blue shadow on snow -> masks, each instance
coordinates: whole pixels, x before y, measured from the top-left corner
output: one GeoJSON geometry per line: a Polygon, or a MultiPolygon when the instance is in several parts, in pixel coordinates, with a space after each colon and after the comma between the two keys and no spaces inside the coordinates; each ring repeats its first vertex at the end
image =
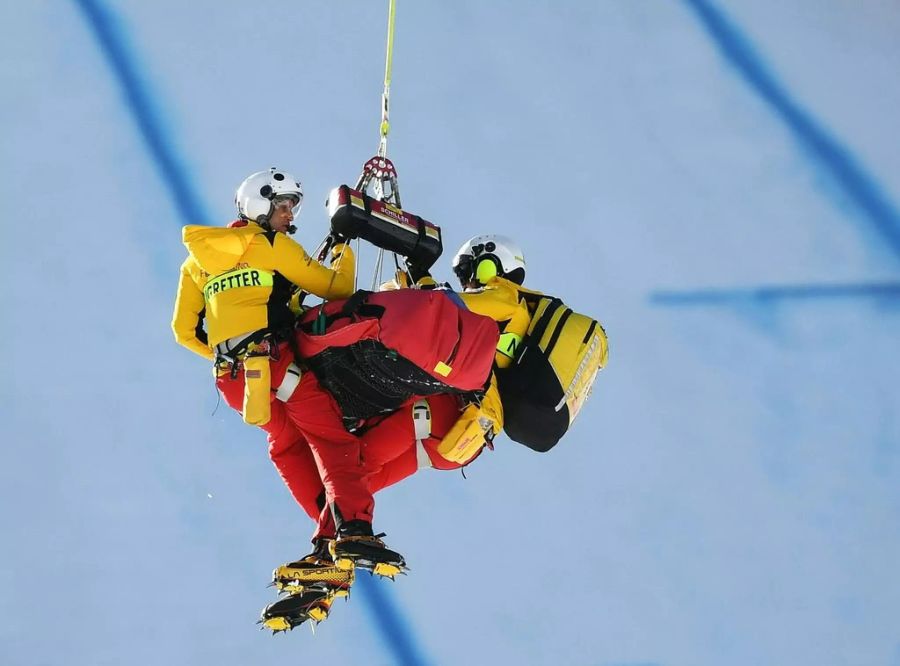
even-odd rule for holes
{"type": "Polygon", "coordinates": [[[786,124],[798,140],[835,179],[849,197],[866,215],[897,256],[900,257],[900,213],[872,176],[867,173],[850,152],[817,123],[813,117],[797,103],[768,69],[750,42],[730,20],[708,0],[683,0],[697,16],[724,56],[786,124]]]}
{"type": "Polygon", "coordinates": [[[894,299],[900,299],[900,282],[887,282],[883,283],[784,285],[730,289],[720,289],[710,288],[691,290],[656,290],[649,295],[649,302],[654,305],[665,306],[767,304],[793,300],[854,299],[864,298],[890,302],[894,299]]]}
{"type": "MultiPolygon", "coordinates": [[[[152,97],[138,75],[138,68],[127,47],[127,40],[114,18],[99,0],[74,0],[84,14],[95,37],[114,72],[123,92],[127,107],[134,117],[141,135],[153,161],[168,187],[179,214],[186,223],[209,224],[210,217],[201,198],[191,185],[191,180],[168,140],[151,102],[152,97]]],[[[361,575],[356,584],[367,609],[393,659],[393,663],[414,666],[426,664],[417,645],[410,625],[385,591],[367,576],[361,575]]]]}
{"type": "Polygon", "coordinates": [[[142,138],[172,198],[175,208],[186,224],[211,224],[211,218],[201,198],[192,186],[186,170],[167,138],[165,131],[152,102],[154,97],[142,81],[134,58],[128,48],[128,41],[116,19],[99,0],[73,0],[83,13],[96,40],[113,71],[122,91],[126,105],[134,118],[142,138]]]}

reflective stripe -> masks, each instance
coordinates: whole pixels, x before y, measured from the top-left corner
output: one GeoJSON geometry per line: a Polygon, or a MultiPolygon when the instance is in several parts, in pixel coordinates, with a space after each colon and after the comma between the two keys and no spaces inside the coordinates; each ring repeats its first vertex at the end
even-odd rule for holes
{"type": "Polygon", "coordinates": [[[517,352],[522,341],[522,336],[512,333],[503,333],[500,337],[497,346],[497,352],[512,359],[516,356],[517,352]]]}
{"type": "Polygon", "coordinates": [[[250,268],[243,268],[230,271],[213,277],[208,280],[203,290],[205,300],[209,301],[218,294],[233,288],[246,287],[272,287],[274,278],[272,273],[258,269],[250,268]]]}
{"type": "Polygon", "coordinates": [[[281,383],[276,391],[276,398],[284,403],[290,399],[297,387],[301,379],[302,373],[301,369],[295,363],[291,363],[288,367],[281,383]]]}

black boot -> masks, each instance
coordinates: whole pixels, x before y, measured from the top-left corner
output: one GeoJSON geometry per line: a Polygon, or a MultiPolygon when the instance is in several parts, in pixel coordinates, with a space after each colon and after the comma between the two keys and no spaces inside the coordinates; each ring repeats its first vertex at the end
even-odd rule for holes
{"type": "Polygon", "coordinates": [[[317,624],[327,618],[335,595],[327,590],[306,590],[306,591],[283,598],[266,607],[263,611],[259,623],[276,633],[290,630],[308,620],[312,620],[317,624]]]}
{"type": "Polygon", "coordinates": [[[339,568],[335,565],[329,550],[330,539],[319,538],[313,541],[314,547],[312,552],[299,560],[279,566],[273,572],[273,583],[279,591],[294,594],[314,589],[330,591],[339,596],[347,596],[354,579],[353,571],[339,568]]]}
{"type": "Polygon", "coordinates": [[[337,537],[331,544],[331,554],[337,568],[350,571],[357,567],[367,570],[375,574],[391,578],[406,571],[407,567],[403,556],[387,547],[380,538],[385,534],[374,535],[370,522],[359,520],[351,520],[340,524],[337,537]]]}

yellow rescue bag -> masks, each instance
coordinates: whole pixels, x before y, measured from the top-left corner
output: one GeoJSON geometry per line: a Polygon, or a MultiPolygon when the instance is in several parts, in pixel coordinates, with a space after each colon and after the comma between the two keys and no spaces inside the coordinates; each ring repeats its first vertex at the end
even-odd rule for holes
{"type": "Polygon", "coordinates": [[[492,377],[491,383],[480,405],[472,404],[468,405],[437,447],[438,453],[445,459],[462,465],[472,460],[502,429],[503,421],[503,410],[496,384],[492,377]]]}
{"type": "Polygon", "coordinates": [[[247,355],[243,360],[244,384],[244,396],[242,413],[244,422],[248,424],[261,426],[267,424],[271,418],[271,402],[272,398],[271,385],[271,375],[269,354],[263,355],[247,355]]]}
{"type": "Polygon", "coordinates": [[[537,451],[546,451],[553,447],[565,433],[581,409],[590,392],[597,373],[607,363],[608,349],[606,332],[597,320],[573,311],[557,298],[523,292],[523,296],[535,309],[518,357],[510,367],[496,371],[504,411],[504,430],[510,438],[537,451]]]}

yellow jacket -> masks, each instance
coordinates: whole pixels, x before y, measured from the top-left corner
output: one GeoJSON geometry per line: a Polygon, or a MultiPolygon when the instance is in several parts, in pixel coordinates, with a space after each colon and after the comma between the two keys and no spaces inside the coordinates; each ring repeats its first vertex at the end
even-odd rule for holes
{"type": "MultiPolygon", "coordinates": [[[[526,296],[541,297],[540,292],[527,290],[503,278],[494,277],[482,288],[464,291],[459,294],[466,305],[472,312],[494,319],[498,324],[501,334],[495,357],[495,365],[500,368],[508,367],[513,361],[531,322],[532,313],[527,304],[526,296]]],[[[446,459],[463,464],[477,454],[488,440],[500,433],[504,424],[503,408],[495,375],[492,374],[490,384],[480,404],[469,405],[442,441],[437,451],[446,459]]]]}
{"type": "Polygon", "coordinates": [[[215,359],[213,350],[219,342],[267,328],[276,329],[293,323],[293,315],[288,304],[294,286],[326,299],[347,298],[353,293],[355,259],[349,245],[337,246],[331,254],[337,257],[330,269],[313,260],[298,243],[284,234],[268,231],[252,222],[242,227],[232,228],[191,225],[183,228],[183,241],[189,253],[181,269],[172,325],[177,342],[208,359],[215,359]],[[206,321],[207,342],[198,339],[198,325],[202,315],[206,321]]]}
{"type": "Polygon", "coordinates": [[[503,278],[494,277],[482,288],[464,291],[459,294],[466,305],[473,312],[494,319],[500,328],[501,335],[495,360],[498,367],[505,368],[511,364],[528,329],[532,315],[523,296],[525,294],[540,296],[539,292],[527,290],[503,278]]]}

